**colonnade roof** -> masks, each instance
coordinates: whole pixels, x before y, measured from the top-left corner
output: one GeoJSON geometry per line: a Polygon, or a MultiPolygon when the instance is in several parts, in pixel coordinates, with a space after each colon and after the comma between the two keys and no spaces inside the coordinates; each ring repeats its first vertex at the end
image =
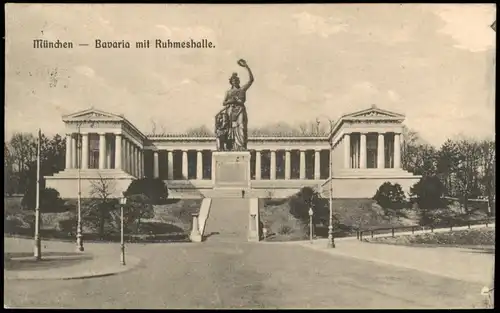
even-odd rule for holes
{"type": "Polygon", "coordinates": [[[328,137],[330,139],[335,135],[346,122],[372,123],[375,122],[386,121],[392,123],[396,123],[400,124],[404,122],[405,118],[405,115],[391,111],[386,110],[378,108],[374,103],[370,108],[355,112],[342,115],[340,119],[334,124],[330,133],[328,137]]]}
{"type": "MultiPolygon", "coordinates": [[[[124,124],[136,134],[144,144],[155,142],[183,142],[188,141],[203,142],[214,141],[216,136],[209,134],[201,134],[196,136],[180,133],[148,134],[144,134],[122,115],[107,112],[90,107],[91,108],[63,116],[63,121],[67,124],[71,124],[101,122],[120,122],[124,124]]],[[[378,108],[373,104],[370,108],[355,112],[342,115],[340,119],[334,124],[330,133],[326,136],[302,135],[289,135],[283,134],[271,135],[249,136],[248,140],[253,142],[266,141],[272,141],[277,142],[281,141],[296,142],[322,142],[331,140],[334,135],[339,131],[346,122],[371,123],[375,121],[385,121],[393,123],[402,123],[406,117],[402,114],[378,108]]]]}

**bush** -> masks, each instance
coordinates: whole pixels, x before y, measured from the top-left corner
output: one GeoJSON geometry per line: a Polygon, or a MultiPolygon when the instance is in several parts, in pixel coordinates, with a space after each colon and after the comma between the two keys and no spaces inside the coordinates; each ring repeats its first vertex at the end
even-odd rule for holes
{"type": "Polygon", "coordinates": [[[391,218],[397,218],[404,217],[403,211],[406,205],[406,201],[404,193],[400,184],[393,184],[389,182],[384,182],[379,188],[373,198],[379,206],[383,208],[385,215],[391,218]]]}
{"type": "Polygon", "coordinates": [[[127,227],[135,223],[136,225],[135,232],[139,234],[140,228],[141,219],[149,219],[154,217],[154,210],[150,199],[146,195],[142,194],[134,194],[127,197],[127,202],[124,208],[124,217],[126,221],[127,227]]]}
{"type": "Polygon", "coordinates": [[[313,223],[319,223],[323,224],[328,221],[329,211],[328,200],[321,198],[320,194],[309,187],[304,187],[296,194],[291,196],[288,201],[289,209],[290,214],[304,223],[309,223],[309,209],[312,208],[313,210],[313,223]]]}
{"type": "Polygon", "coordinates": [[[61,232],[70,236],[73,236],[77,231],[77,221],[76,217],[73,217],[73,218],[62,220],[59,221],[59,224],[57,230],[61,232]]]}
{"type": "Polygon", "coordinates": [[[8,217],[8,218],[4,220],[4,233],[10,234],[14,234],[17,233],[20,228],[23,228],[23,222],[19,219],[15,217],[8,217]]]}
{"type": "Polygon", "coordinates": [[[82,215],[82,221],[84,226],[87,227],[90,231],[98,233],[101,238],[114,232],[119,231],[119,217],[120,219],[118,200],[107,198],[105,199],[99,198],[93,199],[85,199],[81,201],[82,215]]]}
{"type": "Polygon", "coordinates": [[[12,215],[5,216],[4,221],[4,233],[11,234],[33,234],[34,227],[35,223],[35,219],[34,212],[26,212],[25,211],[12,215]]]}
{"type": "Polygon", "coordinates": [[[447,203],[443,198],[445,191],[445,187],[441,181],[437,176],[424,176],[410,189],[410,193],[415,197],[420,217],[420,224],[423,226],[432,224],[435,211],[439,209],[447,207],[447,203]]]}
{"type": "MultiPolygon", "coordinates": [[[[67,208],[64,204],[64,200],[61,199],[58,191],[52,188],[41,188],[40,191],[40,211],[43,213],[55,213],[67,211],[67,208]]],[[[21,204],[22,208],[30,210],[35,209],[36,205],[36,186],[30,186],[24,195],[21,204]]]]}
{"type": "Polygon", "coordinates": [[[467,230],[462,230],[443,233],[426,233],[422,234],[392,237],[383,237],[371,239],[369,241],[403,245],[422,244],[449,245],[474,245],[491,246],[495,245],[495,231],[492,229],[469,229],[467,230]]]}
{"type": "Polygon", "coordinates": [[[279,226],[278,230],[278,234],[283,235],[288,235],[292,233],[293,233],[293,229],[290,225],[284,224],[283,224],[279,226]]]}
{"type": "Polygon", "coordinates": [[[148,197],[151,204],[155,205],[166,204],[168,196],[168,190],[163,180],[156,178],[142,178],[144,179],[133,180],[127,189],[123,194],[127,197],[134,195],[138,195],[142,194],[148,197]]]}

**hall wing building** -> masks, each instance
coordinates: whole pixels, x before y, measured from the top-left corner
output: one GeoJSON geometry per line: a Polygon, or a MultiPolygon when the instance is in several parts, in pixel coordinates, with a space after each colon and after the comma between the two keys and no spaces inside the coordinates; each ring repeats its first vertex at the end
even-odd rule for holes
{"type": "MultiPolygon", "coordinates": [[[[421,178],[401,168],[401,136],[405,116],[372,106],[368,109],[344,115],[339,119],[328,136],[322,137],[303,136],[295,137],[278,136],[252,137],[248,138],[248,148],[251,153],[251,181],[249,190],[245,191],[247,196],[256,198],[289,196],[305,186],[314,187],[327,197],[332,189],[334,198],[371,198],[381,184],[387,181],[400,184],[406,192],[421,178]]],[[[153,177],[163,179],[168,187],[170,198],[241,197],[241,190],[231,189],[222,190],[214,187],[212,152],[216,151],[215,137],[193,137],[182,135],[145,135],[123,116],[110,113],[92,108],[62,117],[66,131],[66,169],[54,175],[45,177],[47,186],[58,190],[63,198],[76,198],[79,178],[83,197],[89,197],[93,184],[106,181],[114,197],[120,197],[132,180],[144,177],[153,177]]]]}

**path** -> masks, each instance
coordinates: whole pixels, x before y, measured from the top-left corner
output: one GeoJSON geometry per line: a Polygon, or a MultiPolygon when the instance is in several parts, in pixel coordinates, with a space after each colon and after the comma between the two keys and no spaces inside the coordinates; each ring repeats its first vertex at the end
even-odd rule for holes
{"type": "Polygon", "coordinates": [[[368,243],[355,240],[338,240],[335,250],[327,248],[327,240],[323,239],[312,242],[298,242],[295,244],[305,247],[325,252],[334,256],[348,256],[353,258],[422,271],[431,274],[486,285],[491,284],[494,267],[494,252],[489,249],[478,249],[430,246],[426,247],[409,247],[405,246],[376,243],[368,243]]]}
{"type": "Polygon", "coordinates": [[[86,245],[86,251],[83,253],[74,251],[76,247],[73,243],[53,241],[42,241],[42,261],[35,261],[33,255],[33,241],[19,238],[4,238],[4,280],[21,279],[27,279],[31,280],[38,279],[77,279],[112,275],[125,272],[131,270],[140,263],[140,259],[134,255],[129,255],[126,260],[126,265],[121,265],[119,257],[119,246],[110,244],[94,244],[86,245]]]}
{"type": "Polygon", "coordinates": [[[99,308],[316,308],[466,308],[481,301],[478,291],[483,285],[445,278],[416,271],[333,255],[295,245],[251,243],[227,243],[208,241],[203,243],[128,245],[129,253],[140,256],[143,261],[135,270],[114,276],[83,280],[61,281],[6,281],[4,294],[5,304],[10,307],[99,308]]]}

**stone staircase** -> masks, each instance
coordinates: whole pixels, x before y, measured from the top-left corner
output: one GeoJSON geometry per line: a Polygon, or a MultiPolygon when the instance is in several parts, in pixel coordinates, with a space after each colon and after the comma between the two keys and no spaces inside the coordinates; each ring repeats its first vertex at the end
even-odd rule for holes
{"type": "Polygon", "coordinates": [[[244,242],[248,240],[249,211],[250,203],[250,199],[226,198],[213,198],[211,204],[203,236],[207,242],[222,242],[233,241],[244,242]]]}

